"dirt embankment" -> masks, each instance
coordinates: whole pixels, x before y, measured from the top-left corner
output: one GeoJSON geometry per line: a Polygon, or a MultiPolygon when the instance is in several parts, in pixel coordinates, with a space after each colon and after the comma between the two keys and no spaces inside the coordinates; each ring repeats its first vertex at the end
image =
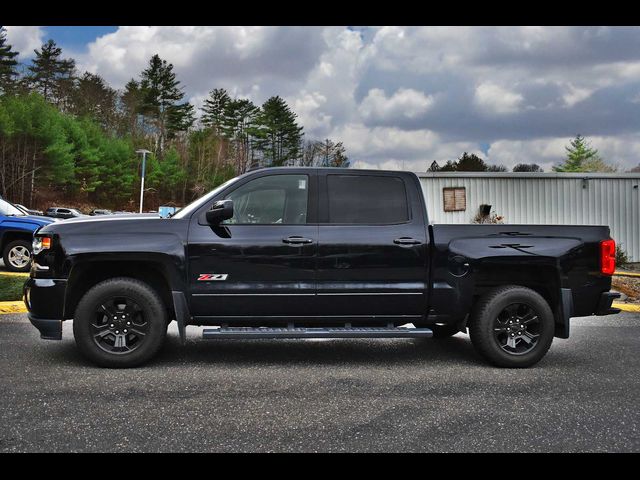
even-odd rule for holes
{"type": "Polygon", "coordinates": [[[612,289],[622,293],[627,296],[626,300],[620,300],[627,303],[640,303],[640,277],[613,276],[612,281],[612,289]]]}

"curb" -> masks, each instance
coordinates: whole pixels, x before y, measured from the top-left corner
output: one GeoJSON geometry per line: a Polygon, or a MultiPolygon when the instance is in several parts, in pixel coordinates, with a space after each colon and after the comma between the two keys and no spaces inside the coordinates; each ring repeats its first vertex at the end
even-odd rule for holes
{"type": "Polygon", "coordinates": [[[614,276],[633,277],[640,277],[640,273],[624,272],[619,271],[615,271],[614,274],[614,276]]]}
{"type": "Polygon", "coordinates": [[[624,311],[629,312],[640,313],[640,305],[636,304],[613,303],[612,303],[612,307],[614,308],[618,308],[624,311]]]}
{"type": "Polygon", "coordinates": [[[14,272],[4,271],[0,271],[0,275],[8,276],[12,276],[25,277],[25,278],[29,277],[29,273],[27,272],[14,272]]]}
{"type": "Polygon", "coordinates": [[[7,314],[24,313],[28,312],[26,306],[22,300],[17,301],[6,301],[0,302],[0,314],[7,314]]]}

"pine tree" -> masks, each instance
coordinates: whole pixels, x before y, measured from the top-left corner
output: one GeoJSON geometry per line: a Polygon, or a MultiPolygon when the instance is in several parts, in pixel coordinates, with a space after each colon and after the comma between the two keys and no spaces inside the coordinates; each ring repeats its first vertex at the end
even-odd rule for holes
{"type": "Polygon", "coordinates": [[[438,162],[434,160],[430,165],[428,169],[426,170],[429,172],[436,172],[441,170],[441,168],[438,163],[438,162]]]}
{"type": "Polygon", "coordinates": [[[43,44],[40,50],[34,49],[36,55],[31,66],[29,66],[30,73],[28,79],[33,89],[42,94],[45,100],[53,102],[63,111],[67,110],[67,101],[71,94],[73,89],[75,62],[73,59],[61,59],[62,50],[58,47],[54,41],[50,39],[47,43],[43,44]]]}
{"type": "Polygon", "coordinates": [[[488,167],[484,160],[474,154],[469,154],[465,151],[462,156],[458,159],[457,164],[456,171],[487,171],[488,167]]]}
{"type": "Polygon", "coordinates": [[[125,89],[120,98],[121,104],[121,123],[120,130],[122,134],[136,137],[138,132],[139,124],[139,116],[141,112],[142,102],[142,94],[139,83],[136,80],[132,79],[125,85],[125,89]]]}
{"type": "Polygon", "coordinates": [[[61,61],[60,72],[55,85],[55,99],[57,107],[63,112],[67,112],[71,110],[73,102],[73,96],[76,86],[76,79],[75,60],[71,59],[65,59],[61,61]]]}
{"type": "Polygon", "coordinates": [[[292,163],[298,160],[303,128],[297,124],[296,119],[297,115],[292,111],[283,99],[277,95],[268,99],[263,105],[257,119],[256,137],[254,141],[254,146],[262,155],[264,165],[271,166],[281,166],[292,163]]]}
{"type": "Polygon", "coordinates": [[[116,91],[106,84],[103,78],[98,75],[86,72],[79,78],[73,93],[72,112],[78,116],[88,116],[99,122],[105,130],[112,131],[115,129],[116,113],[116,103],[117,95],[116,91]]]}
{"type": "Polygon", "coordinates": [[[552,167],[555,172],[597,172],[595,171],[606,172],[615,171],[615,168],[605,163],[600,157],[597,149],[591,148],[590,144],[582,135],[578,134],[570,143],[570,146],[566,146],[567,156],[562,164],[552,167]]]}
{"type": "Polygon", "coordinates": [[[179,103],[184,96],[172,65],[161,59],[156,53],[150,60],[149,67],[142,72],[140,86],[142,94],[141,111],[144,115],[150,118],[156,131],[156,148],[159,158],[163,157],[166,140],[180,131],[188,129],[193,122],[193,108],[187,107],[188,103],[179,103]]]}
{"type": "Polygon", "coordinates": [[[543,172],[543,169],[538,165],[534,163],[532,164],[524,164],[520,163],[513,167],[513,172],[543,172]]]}
{"type": "Polygon", "coordinates": [[[12,50],[12,46],[7,43],[6,30],[3,26],[0,26],[0,94],[5,94],[13,90],[15,83],[15,78],[18,74],[16,70],[17,62],[15,58],[18,54],[18,52],[12,50]]]}
{"type": "Polygon", "coordinates": [[[184,132],[191,128],[195,121],[195,109],[189,102],[172,106],[168,110],[167,136],[168,140],[174,138],[180,132],[184,132]]]}
{"type": "Polygon", "coordinates": [[[219,88],[211,91],[202,108],[202,124],[206,127],[212,128],[216,134],[220,134],[225,115],[225,110],[231,99],[225,89],[219,88]]]}
{"type": "Polygon", "coordinates": [[[258,116],[260,109],[247,99],[235,99],[227,102],[224,109],[221,127],[221,133],[231,141],[231,152],[233,157],[232,161],[238,174],[244,173],[254,162],[252,146],[252,141],[257,133],[257,126],[258,116]]]}

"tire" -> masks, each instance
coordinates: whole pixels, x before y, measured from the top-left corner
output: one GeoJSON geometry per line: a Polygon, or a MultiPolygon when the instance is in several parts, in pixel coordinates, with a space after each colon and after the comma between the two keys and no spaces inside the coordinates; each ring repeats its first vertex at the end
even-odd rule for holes
{"type": "Polygon", "coordinates": [[[433,332],[432,338],[437,339],[449,338],[457,333],[461,332],[457,327],[448,325],[433,325],[429,327],[433,332]]]}
{"type": "Polygon", "coordinates": [[[479,354],[491,363],[499,367],[520,368],[532,366],[542,359],[550,347],[554,337],[555,325],[553,313],[547,301],[539,294],[533,290],[525,287],[511,285],[496,288],[482,296],[474,306],[469,325],[469,333],[472,344],[479,354]]]}
{"type": "Polygon", "coordinates": [[[148,361],[156,355],[164,343],[168,322],[166,308],[158,293],[147,284],[132,278],[120,277],[106,280],[92,287],[81,299],[76,308],[73,323],[73,333],[78,348],[83,355],[98,366],[114,368],[125,368],[138,366],[148,361]]]}
{"type": "Polygon", "coordinates": [[[3,259],[5,267],[10,271],[17,272],[29,272],[31,265],[31,251],[32,247],[31,243],[25,240],[16,240],[9,243],[5,248],[3,252],[3,259]],[[28,261],[24,258],[25,248],[29,255],[28,261]]]}

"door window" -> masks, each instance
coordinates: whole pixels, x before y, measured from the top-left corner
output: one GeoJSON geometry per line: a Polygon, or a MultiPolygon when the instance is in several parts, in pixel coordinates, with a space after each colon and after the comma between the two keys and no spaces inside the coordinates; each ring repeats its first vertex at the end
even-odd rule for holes
{"type": "Polygon", "coordinates": [[[225,198],[233,201],[234,213],[233,217],[223,222],[225,224],[306,224],[307,218],[309,180],[307,175],[272,175],[252,180],[233,191],[225,198]]]}
{"type": "Polygon", "coordinates": [[[329,223],[336,224],[394,224],[407,222],[409,218],[408,205],[406,191],[403,181],[400,177],[367,175],[327,175],[327,181],[328,195],[329,223]]]}

